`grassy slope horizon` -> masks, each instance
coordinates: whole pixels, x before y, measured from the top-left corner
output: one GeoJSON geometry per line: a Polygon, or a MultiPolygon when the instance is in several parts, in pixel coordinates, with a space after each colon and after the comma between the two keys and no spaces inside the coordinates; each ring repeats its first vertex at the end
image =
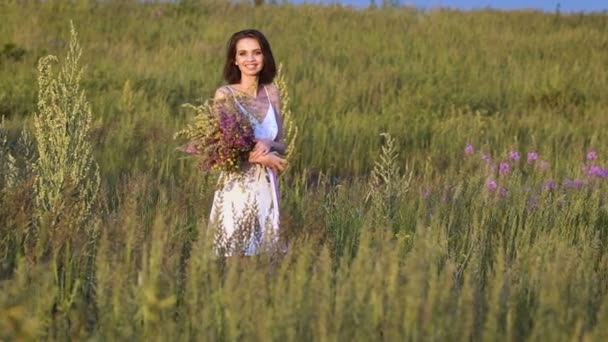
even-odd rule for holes
{"type": "MultiPolygon", "coordinates": [[[[211,97],[215,88],[222,84],[221,73],[226,40],[233,31],[255,26],[269,37],[277,61],[283,64],[290,87],[294,113],[301,130],[298,157],[291,162],[298,170],[315,169],[342,175],[359,175],[370,171],[374,152],[378,150],[381,132],[387,131],[398,137],[405,156],[417,157],[436,152],[449,160],[468,141],[497,153],[509,148],[538,148],[548,156],[557,157],[557,153],[582,153],[590,144],[602,145],[605,139],[596,129],[604,120],[602,115],[608,101],[602,90],[608,81],[603,67],[606,63],[606,15],[554,15],[531,12],[502,13],[493,11],[472,13],[440,10],[424,14],[406,9],[364,10],[309,5],[289,6],[268,6],[233,5],[221,2],[199,5],[194,2],[175,4],[145,4],[115,2],[93,5],[90,11],[83,5],[71,6],[54,2],[46,4],[5,5],[1,39],[6,51],[3,55],[0,111],[14,125],[35,111],[36,58],[50,53],[62,56],[69,20],[73,20],[83,47],[84,87],[93,106],[96,136],[100,145],[117,142],[124,149],[100,156],[102,165],[127,160],[145,158],[147,149],[136,147],[160,134],[163,144],[172,145],[167,137],[187,120],[180,104],[211,97]],[[120,109],[122,91],[127,80],[135,93],[132,114],[120,109]],[[462,126],[465,131],[458,137],[450,136],[450,126],[462,126]],[[130,134],[119,133],[113,125],[133,125],[130,134]],[[546,119],[556,123],[552,131],[545,128],[546,119]],[[481,130],[473,125],[492,125],[491,130],[481,130]],[[24,52],[18,57],[11,57],[19,48],[24,52]],[[238,18],[239,23],[224,18],[238,18]],[[573,141],[562,141],[569,135],[573,141]]],[[[147,148],[156,151],[163,150],[156,144],[147,148]]]]}

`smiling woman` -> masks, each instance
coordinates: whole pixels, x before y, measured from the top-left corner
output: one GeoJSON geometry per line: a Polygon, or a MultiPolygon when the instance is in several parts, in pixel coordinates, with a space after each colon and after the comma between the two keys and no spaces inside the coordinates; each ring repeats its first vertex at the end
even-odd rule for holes
{"type": "Polygon", "coordinates": [[[245,30],[234,33],[228,43],[224,77],[228,84],[217,89],[214,100],[218,107],[225,101],[233,101],[252,124],[256,141],[255,147],[249,154],[248,162],[242,165],[240,174],[236,175],[221,175],[219,188],[215,193],[210,219],[211,225],[216,227],[215,247],[218,254],[227,256],[238,255],[251,256],[278,246],[279,236],[279,196],[277,176],[285,168],[287,161],[280,156],[286,151],[280,115],[280,98],[278,90],[272,83],[277,71],[274,59],[268,42],[262,33],[256,30],[245,30]]]}

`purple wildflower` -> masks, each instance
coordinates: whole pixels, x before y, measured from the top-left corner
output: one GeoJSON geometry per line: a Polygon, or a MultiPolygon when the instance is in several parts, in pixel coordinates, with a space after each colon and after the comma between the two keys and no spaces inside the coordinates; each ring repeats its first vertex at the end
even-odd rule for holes
{"type": "Polygon", "coordinates": [[[252,126],[248,119],[241,114],[237,109],[223,107],[214,113],[209,113],[207,120],[209,130],[203,132],[203,136],[200,139],[200,144],[196,147],[201,150],[196,152],[202,157],[200,165],[203,171],[217,170],[231,172],[239,171],[241,163],[247,160],[247,154],[252,149],[255,144],[255,138],[252,126]]]}
{"type": "Polygon", "coordinates": [[[590,151],[588,152],[586,157],[587,161],[592,161],[597,159],[597,153],[594,151],[590,151]]]}
{"type": "Polygon", "coordinates": [[[507,189],[504,187],[500,187],[498,192],[499,196],[501,199],[505,199],[507,197],[508,193],[507,189]]]}
{"type": "Polygon", "coordinates": [[[491,179],[490,179],[487,184],[487,188],[489,192],[494,192],[497,188],[497,184],[495,180],[491,179]]]}
{"type": "Polygon", "coordinates": [[[548,191],[552,191],[556,189],[556,182],[553,180],[548,180],[548,181],[544,183],[543,188],[544,190],[548,191]]]}
{"type": "Polygon", "coordinates": [[[548,169],[549,165],[545,160],[541,160],[540,163],[540,169],[544,171],[544,170],[548,169]]]}
{"type": "Polygon", "coordinates": [[[510,167],[508,163],[504,162],[502,162],[499,167],[499,174],[502,175],[508,174],[510,171],[510,167]]]}
{"type": "Polygon", "coordinates": [[[595,177],[602,177],[603,170],[598,166],[591,166],[587,171],[587,175],[592,178],[595,177]]]}
{"type": "Polygon", "coordinates": [[[473,145],[469,144],[467,144],[464,150],[465,154],[470,155],[474,153],[474,149],[473,145]]]}
{"type": "Polygon", "coordinates": [[[491,160],[491,158],[489,154],[487,153],[483,153],[481,157],[484,162],[489,163],[491,160]]]}
{"type": "Polygon", "coordinates": [[[528,152],[527,157],[527,162],[530,164],[534,164],[536,161],[538,157],[538,154],[535,152],[528,152]]]}
{"type": "Polygon", "coordinates": [[[518,161],[520,160],[520,156],[519,152],[515,151],[511,151],[509,154],[509,159],[517,162],[518,161]]]}
{"type": "Polygon", "coordinates": [[[562,183],[562,186],[565,188],[575,189],[577,190],[582,188],[584,184],[581,180],[576,179],[576,180],[565,179],[562,183]]]}

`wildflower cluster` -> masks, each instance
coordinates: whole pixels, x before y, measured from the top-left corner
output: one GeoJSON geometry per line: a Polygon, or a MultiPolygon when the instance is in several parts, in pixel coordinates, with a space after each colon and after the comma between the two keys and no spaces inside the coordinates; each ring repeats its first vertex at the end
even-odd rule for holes
{"type": "Polygon", "coordinates": [[[196,113],[193,123],[183,130],[176,133],[176,137],[183,137],[189,140],[180,150],[200,158],[200,166],[203,171],[219,171],[231,173],[236,173],[240,171],[242,163],[247,161],[249,152],[253,149],[255,142],[254,132],[251,121],[230,101],[224,101],[212,103],[208,101],[199,107],[188,104],[184,106],[194,109],[196,113]]]}
{"type": "MultiPolygon", "coordinates": [[[[537,170],[542,172],[549,168],[549,163],[544,160],[539,160],[539,156],[537,152],[533,151],[528,152],[524,164],[521,156],[518,151],[510,151],[504,160],[494,162],[488,153],[482,153],[480,158],[486,164],[489,171],[488,177],[486,183],[486,190],[490,193],[497,193],[501,197],[505,197],[507,193],[507,188],[499,185],[502,183],[500,179],[508,177],[512,171],[524,169],[528,171],[537,170]]],[[[604,169],[597,164],[598,154],[594,151],[588,151],[582,167],[587,179],[564,179],[559,185],[564,189],[578,190],[583,188],[586,184],[591,185],[598,180],[608,180],[608,169],[604,169]]],[[[547,191],[553,191],[557,189],[558,184],[553,178],[545,181],[542,186],[542,190],[547,191]]],[[[470,157],[474,154],[474,148],[472,144],[467,144],[464,149],[464,154],[470,157]]]]}

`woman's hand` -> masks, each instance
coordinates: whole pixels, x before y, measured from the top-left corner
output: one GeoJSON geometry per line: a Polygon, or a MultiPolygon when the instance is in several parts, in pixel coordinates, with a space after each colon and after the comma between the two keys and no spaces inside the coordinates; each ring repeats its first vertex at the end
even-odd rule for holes
{"type": "Polygon", "coordinates": [[[256,140],[256,144],[249,156],[253,155],[253,158],[257,158],[263,155],[270,153],[272,148],[272,141],[267,139],[256,140]]]}
{"type": "Polygon", "coordinates": [[[264,166],[272,169],[275,173],[279,174],[284,170],[287,165],[287,159],[281,158],[278,154],[273,152],[262,155],[257,155],[252,151],[249,155],[249,163],[258,163],[264,166]]]}

